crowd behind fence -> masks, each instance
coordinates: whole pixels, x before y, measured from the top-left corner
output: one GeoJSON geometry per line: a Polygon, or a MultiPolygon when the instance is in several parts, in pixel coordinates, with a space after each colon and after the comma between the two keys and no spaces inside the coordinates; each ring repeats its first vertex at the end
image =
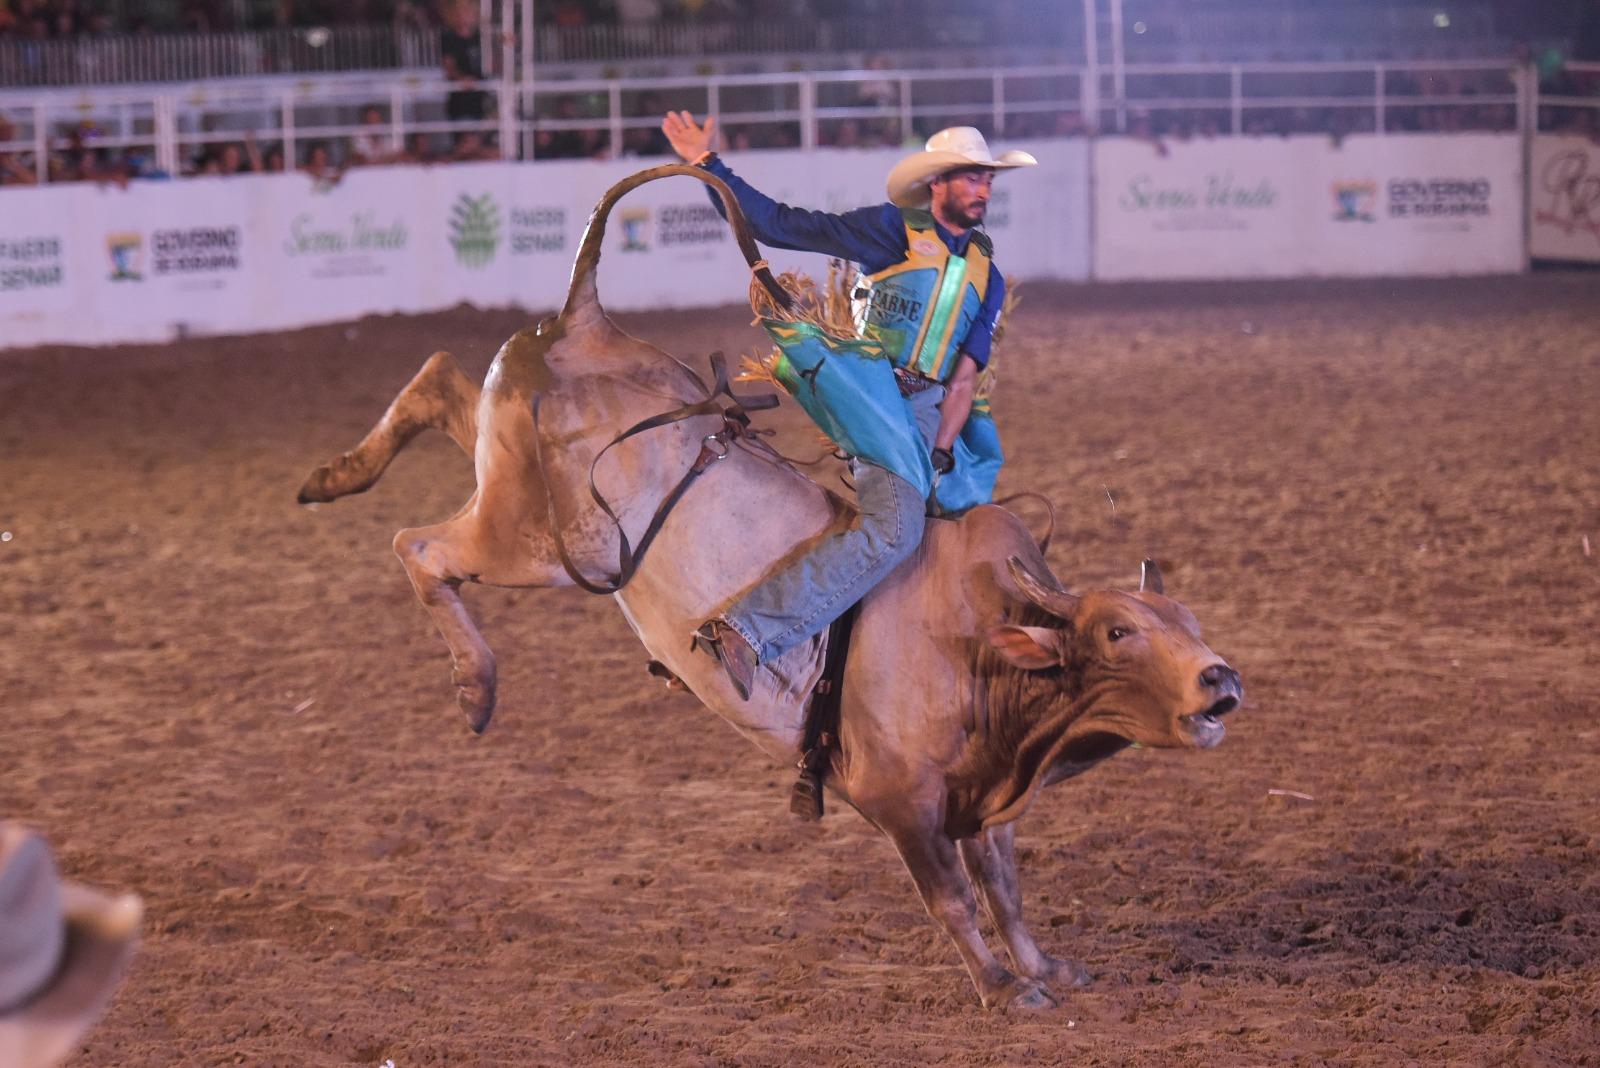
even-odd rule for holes
{"type": "MultiPolygon", "coordinates": [[[[114,0],[0,0],[0,87],[63,86],[425,67],[438,63],[438,34],[454,4],[479,8],[482,0],[188,0],[135,4],[114,0]]],[[[961,0],[627,0],[607,3],[537,0],[532,31],[535,63],[560,64],[767,55],[814,57],[925,48],[970,56],[981,50],[1054,50],[1054,58],[1075,61],[1086,56],[1085,6],[1077,0],[996,0],[977,19],[961,0]]],[[[1346,0],[1322,7],[1229,0],[1124,0],[1119,46],[1128,62],[1314,59],[1472,58],[1503,54],[1508,48],[1488,0],[1346,0]]],[[[486,19],[485,35],[497,33],[498,23],[486,19]]]]}
{"type": "Polygon", "coordinates": [[[0,185],[72,181],[122,182],[192,175],[302,170],[332,182],[350,166],[442,163],[492,159],[535,160],[666,156],[671,151],[658,126],[667,109],[716,115],[731,150],[916,145],[944,125],[973,125],[999,140],[1118,135],[1159,143],[1194,138],[1414,132],[1511,131],[1526,127],[1600,137],[1600,64],[1571,64],[1538,84],[1533,66],[1482,62],[1130,65],[1119,76],[1067,66],[932,72],[889,69],[706,77],[479,84],[489,106],[481,118],[450,119],[445,103],[458,86],[438,78],[365,77],[353,80],[270,80],[166,91],[107,87],[70,100],[45,95],[21,101],[0,92],[0,185]]]}

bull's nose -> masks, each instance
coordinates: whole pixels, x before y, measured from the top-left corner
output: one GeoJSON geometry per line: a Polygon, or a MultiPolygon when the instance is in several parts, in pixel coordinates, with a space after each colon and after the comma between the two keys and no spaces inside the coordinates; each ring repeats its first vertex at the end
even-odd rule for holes
{"type": "Polygon", "coordinates": [[[1241,687],[1241,680],[1238,672],[1225,663],[1217,663],[1207,667],[1199,676],[1200,685],[1206,689],[1239,694],[1241,687]]]}

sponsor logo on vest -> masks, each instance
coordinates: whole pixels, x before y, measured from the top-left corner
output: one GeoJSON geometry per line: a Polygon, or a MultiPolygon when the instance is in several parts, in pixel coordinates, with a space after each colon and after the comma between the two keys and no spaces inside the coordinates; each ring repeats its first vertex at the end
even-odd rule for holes
{"type": "Polygon", "coordinates": [[[1422,179],[1402,178],[1389,180],[1387,187],[1389,215],[1394,218],[1463,220],[1475,217],[1486,217],[1490,214],[1489,203],[1491,185],[1488,178],[1469,179],[1446,178],[1422,179]]]}
{"type": "Polygon", "coordinates": [[[648,209],[624,209],[621,216],[623,239],[621,250],[625,252],[643,252],[649,249],[649,230],[650,214],[648,209]]]}
{"type": "Polygon", "coordinates": [[[911,242],[911,250],[922,256],[936,256],[942,251],[943,247],[939,242],[928,238],[919,238],[911,242]]]}
{"type": "Polygon", "coordinates": [[[872,318],[882,322],[903,321],[920,322],[925,305],[923,300],[888,281],[883,281],[874,286],[869,295],[870,314],[872,318]]]}
{"type": "Polygon", "coordinates": [[[519,208],[513,207],[510,212],[510,250],[515,255],[562,252],[566,249],[567,238],[566,229],[567,212],[564,207],[547,207],[519,208]]]}
{"type": "Polygon", "coordinates": [[[62,243],[59,237],[0,237],[0,292],[58,287],[63,283],[62,243]]]}
{"type": "Polygon", "coordinates": [[[727,224],[719,213],[709,204],[694,205],[671,205],[660,208],[657,213],[658,241],[662,247],[701,245],[727,241],[729,232],[727,224]]]}
{"type": "Polygon", "coordinates": [[[114,282],[125,281],[142,281],[141,265],[143,256],[143,238],[139,233],[115,233],[107,235],[107,248],[112,267],[109,279],[114,282]]]}
{"type": "Polygon", "coordinates": [[[1538,179],[1538,192],[1541,201],[1535,212],[1536,222],[1550,225],[1569,235],[1586,232],[1600,242],[1600,173],[1590,173],[1590,155],[1583,149],[1574,149],[1553,155],[1544,165],[1538,179]]]}
{"type": "Polygon", "coordinates": [[[1358,221],[1371,223],[1376,221],[1375,211],[1378,193],[1378,184],[1371,180],[1333,182],[1331,192],[1335,206],[1334,220],[1342,222],[1358,221]]]}
{"type": "Polygon", "coordinates": [[[448,224],[450,242],[455,251],[458,262],[470,269],[482,269],[492,261],[501,239],[501,222],[499,208],[490,193],[475,197],[463,192],[453,205],[448,224]]]}

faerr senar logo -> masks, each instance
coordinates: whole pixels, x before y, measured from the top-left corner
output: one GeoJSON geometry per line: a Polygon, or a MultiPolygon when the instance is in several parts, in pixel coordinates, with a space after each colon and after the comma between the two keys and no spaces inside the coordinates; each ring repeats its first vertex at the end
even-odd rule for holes
{"type": "Polygon", "coordinates": [[[461,264],[471,269],[481,269],[491,262],[501,241],[501,213],[491,194],[474,197],[463,192],[453,206],[449,222],[449,239],[461,264]]]}

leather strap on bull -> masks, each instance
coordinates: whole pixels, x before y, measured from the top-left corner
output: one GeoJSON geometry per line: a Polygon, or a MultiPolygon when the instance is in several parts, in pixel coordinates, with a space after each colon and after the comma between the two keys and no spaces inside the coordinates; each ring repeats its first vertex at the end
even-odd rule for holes
{"type": "Polygon", "coordinates": [[[750,426],[749,412],[776,407],[779,398],[772,394],[741,398],[732,391],[723,354],[717,351],[710,358],[714,381],[707,398],[643,420],[614,436],[596,455],[589,468],[588,485],[592,500],[617,530],[619,561],[617,574],[595,582],[582,574],[565,543],[544,457],[540,417],[541,394],[534,397],[532,408],[536,464],[546,489],[546,506],[555,547],[564,570],[577,585],[591,593],[614,594],[627,585],[670,512],[701,473],[728,454],[734,440],[746,435],[750,426]],[[714,414],[723,416],[723,427],[703,438],[700,453],[677,485],[660,504],[634,549],[616,513],[598,489],[594,473],[604,455],[613,447],[641,433],[695,417],[714,414]],[[725,405],[717,398],[725,396],[733,403],[725,405]]]}

